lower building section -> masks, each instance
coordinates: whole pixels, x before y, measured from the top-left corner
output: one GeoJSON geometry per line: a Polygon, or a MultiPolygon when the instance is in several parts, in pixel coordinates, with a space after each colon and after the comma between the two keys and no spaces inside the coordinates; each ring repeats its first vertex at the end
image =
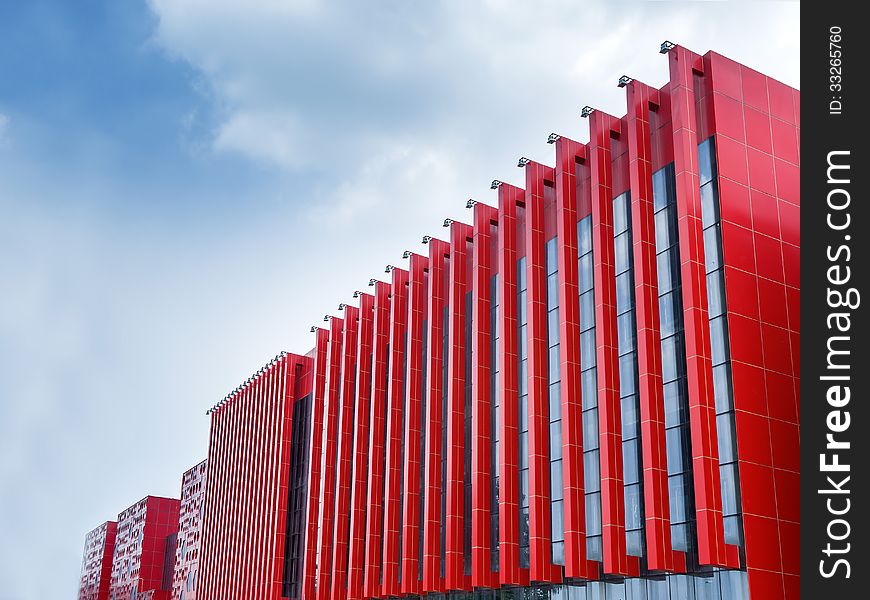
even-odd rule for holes
{"type": "Polygon", "coordinates": [[[172,600],[195,600],[199,573],[202,522],[207,478],[207,459],[183,473],[180,503],[179,528],[175,549],[174,569],[172,585],[172,600]]]}

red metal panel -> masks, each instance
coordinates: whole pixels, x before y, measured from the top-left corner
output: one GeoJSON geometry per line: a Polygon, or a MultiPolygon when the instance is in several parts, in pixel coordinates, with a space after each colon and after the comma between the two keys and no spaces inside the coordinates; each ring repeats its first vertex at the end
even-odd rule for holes
{"type": "Polygon", "coordinates": [[[414,253],[409,253],[408,323],[407,393],[404,435],[405,443],[403,478],[403,532],[401,554],[401,594],[420,594],[421,588],[422,566],[419,562],[419,549],[423,533],[420,529],[420,520],[425,489],[421,489],[421,443],[424,424],[423,402],[426,391],[423,387],[424,380],[423,347],[429,295],[428,258],[414,253]]]}
{"type": "Polygon", "coordinates": [[[314,600],[316,587],[317,549],[323,439],[322,434],[325,403],[329,342],[329,330],[317,328],[316,333],[314,367],[314,388],[312,400],[311,441],[311,450],[309,458],[308,479],[308,499],[306,545],[302,594],[303,600],[314,600]]]}
{"type": "Polygon", "coordinates": [[[353,439],[355,390],[354,386],[357,375],[357,364],[359,317],[359,309],[351,306],[344,306],[345,317],[342,365],[342,386],[340,396],[340,421],[338,433],[337,486],[335,517],[335,533],[334,537],[330,596],[335,600],[341,600],[347,596],[347,561],[348,557],[352,451],[353,439]]]}
{"type": "Polygon", "coordinates": [[[441,463],[444,450],[442,446],[442,404],[443,385],[442,370],[445,358],[442,351],[442,341],[446,325],[443,314],[448,301],[449,263],[450,244],[441,240],[429,238],[429,277],[430,289],[428,310],[427,363],[424,367],[427,371],[426,408],[426,451],[424,459],[425,487],[424,499],[425,507],[423,586],[425,592],[444,592],[444,579],[441,573],[441,529],[443,525],[441,510],[442,479],[441,474],[441,463]]]}
{"type": "Polygon", "coordinates": [[[367,536],[365,556],[364,595],[371,598],[380,597],[380,587],[381,567],[383,558],[382,549],[384,474],[387,386],[388,351],[390,331],[390,321],[391,291],[390,285],[382,282],[375,282],[374,329],[373,349],[374,353],[373,378],[370,418],[369,470],[367,512],[367,536]]]}
{"type": "Polygon", "coordinates": [[[701,68],[700,57],[679,46],[669,52],[676,183],[676,192],[684,317],[694,489],[698,538],[697,543],[699,563],[706,565],[725,566],[730,565],[725,548],[711,360],[710,355],[710,340],[698,170],[698,142],[695,100],[695,67],[701,68]]]}
{"type": "Polygon", "coordinates": [[[525,206],[526,210],[525,239],[527,290],[527,315],[529,439],[529,497],[530,577],[531,581],[556,583],[562,580],[561,569],[552,562],[549,432],[548,340],[547,323],[547,276],[545,264],[545,206],[544,196],[545,178],[552,182],[554,178],[553,169],[530,161],[525,167],[526,183],[525,206]]]}
{"type": "Polygon", "coordinates": [[[399,564],[400,560],[399,532],[402,525],[402,495],[401,484],[403,476],[403,419],[406,370],[405,360],[408,311],[408,270],[391,268],[392,288],[388,393],[387,397],[386,466],[384,490],[384,527],[381,595],[386,596],[399,596],[399,564]]]}
{"type": "Polygon", "coordinates": [[[675,569],[670,530],[669,492],[668,488],[658,294],[652,178],[652,159],[650,121],[650,104],[657,92],[636,80],[626,86],[628,109],[627,133],[630,158],[631,205],[637,339],[638,387],[640,410],[647,567],[655,571],[671,571],[675,569]]]}
{"type": "Polygon", "coordinates": [[[516,279],[518,252],[522,247],[518,240],[517,205],[524,203],[525,190],[503,183],[498,186],[499,222],[499,254],[498,265],[499,273],[498,290],[500,301],[499,324],[500,337],[499,394],[500,459],[499,463],[500,493],[499,522],[500,545],[499,580],[502,585],[521,585],[528,581],[528,571],[519,567],[519,517],[518,502],[519,468],[518,445],[518,394],[517,283],[516,279]]]}
{"type": "Polygon", "coordinates": [[[560,136],[555,142],[556,155],[555,180],[556,212],[556,231],[559,239],[557,254],[559,273],[560,339],[560,360],[562,417],[565,557],[564,576],[570,578],[593,579],[598,577],[597,562],[587,560],[585,517],[585,492],[583,450],[581,368],[580,363],[580,331],[577,224],[578,220],[576,168],[578,161],[586,161],[586,146],[560,136]]]}
{"type": "Polygon", "coordinates": [[[86,535],[78,596],[78,600],[108,600],[111,580],[112,561],[117,531],[117,522],[109,521],[94,529],[86,535]]]}
{"type": "Polygon", "coordinates": [[[497,324],[490,323],[492,302],[490,281],[497,268],[498,212],[496,208],[479,203],[474,206],[474,235],[471,283],[473,289],[472,348],[473,363],[472,372],[472,421],[473,425],[472,448],[472,585],[476,587],[499,587],[498,573],[491,569],[491,483],[494,476],[492,472],[491,401],[491,331],[497,324]]]}
{"type": "MultiPolygon", "coordinates": [[[[361,600],[363,596],[363,578],[365,562],[367,498],[368,480],[369,427],[372,374],[372,362],[374,319],[374,295],[359,293],[360,309],[359,308],[358,375],[356,379],[355,410],[356,428],[354,438],[352,474],[350,529],[350,544],[348,559],[347,597],[352,600],[361,600]]],[[[333,589],[338,584],[333,580],[333,589]]]]}
{"type": "Polygon", "coordinates": [[[338,407],[342,378],[341,367],[344,320],[333,317],[330,321],[329,365],[328,370],[323,449],[324,455],[322,471],[321,508],[319,536],[317,596],[318,600],[328,600],[330,589],[330,579],[332,571],[332,563],[333,529],[335,518],[337,440],[339,411],[338,407]]]}
{"type": "Polygon", "coordinates": [[[443,524],[446,528],[446,549],[445,582],[448,590],[470,590],[470,575],[465,575],[463,561],[464,534],[465,436],[465,394],[466,344],[471,340],[466,340],[465,330],[466,308],[465,296],[469,289],[468,274],[469,247],[473,232],[471,226],[454,221],[450,226],[451,248],[448,323],[448,383],[447,502],[447,514],[443,524]]]}
{"type": "Polygon", "coordinates": [[[595,258],[593,269],[595,290],[596,339],[599,421],[603,551],[603,569],[606,574],[630,575],[635,570],[626,552],[621,422],[616,319],[613,233],[612,220],[613,178],[611,136],[619,127],[618,121],[605,113],[596,110],[590,116],[590,142],[588,146],[592,194],[592,235],[595,258]]]}

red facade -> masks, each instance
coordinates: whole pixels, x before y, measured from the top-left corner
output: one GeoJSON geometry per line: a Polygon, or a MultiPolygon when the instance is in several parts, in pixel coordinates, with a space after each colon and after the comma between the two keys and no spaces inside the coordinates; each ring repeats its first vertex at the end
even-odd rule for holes
{"type": "Polygon", "coordinates": [[[199,575],[202,524],[207,478],[207,459],[183,473],[180,502],[179,527],[177,539],[172,592],[172,600],[195,600],[197,596],[196,592],[199,575]]]}
{"type": "Polygon", "coordinates": [[[86,535],[83,557],[80,583],[78,596],[78,600],[108,600],[114,550],[117,531],[117,522],[109,521],[94,529],[86,535]]]}
{"type": "Polygon", "coordinates": [[[110,598],[142,597],[145,592],[156,600],[169,600],[171,591],[172,560],[167,561],[167,539],[178,532],[180,502],[176,499],[148,496],[119,514],[109,593],[110,598]]]}
{"type": "MultiPolygon", "coordinates": [[[[799,589],[799,180],[800,92],[713,52],[702,55],[665,43],[670,80],[659,88],[623,77],[628,110],[621,118],[587,107],[590,141],[584,144],[553,133],[554,167],[522,159],[523,188],[495,181],[491,205],[471,200],[469,224],[445,220],[444,240],[426,237],[427,253],[404,252],[408,269],[387,266],[388,281],[371,280],[371,293],[356,292],[359,308],[341,304],[342,316],[327,316],[309,356],[281,355],[213,408],[197,598],[351,600],[530,586],[554,596],[571,588],[572,598],[798,599],[799,589]]],[[[125,549],[130,543],[130,526],[120,521],[118,539],[125,549]]],[[[193,569],[180,553],[179,569],[193,569]]],[[[115,561],[119,578],[130,569],[115,561]]],[[[181,545],[190,526],[183,518],[181,545]]]]}

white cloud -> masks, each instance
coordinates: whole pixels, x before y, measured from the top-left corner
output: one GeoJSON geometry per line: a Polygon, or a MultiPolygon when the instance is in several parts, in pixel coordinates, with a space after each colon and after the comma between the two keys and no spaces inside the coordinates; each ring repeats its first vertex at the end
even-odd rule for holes
{"type": "Polygon", "coordinates": [[[4,114],[0,112],[0,140],[3,140],[6,134],[9,122],[9,118],[4,114]]]}

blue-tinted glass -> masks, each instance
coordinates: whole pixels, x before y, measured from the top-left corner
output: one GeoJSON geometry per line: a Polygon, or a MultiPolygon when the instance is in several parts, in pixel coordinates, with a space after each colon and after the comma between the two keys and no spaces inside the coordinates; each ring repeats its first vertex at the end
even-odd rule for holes
{"type": "Polygon", "coordinates": [[[638,439],[634,439],[623,442],[624,484],[634,484],[639,482],[639,472],[638,439]]]}
{"type": "Polygon", "coordinates": [[[713,318],[722,315],[726,312],[725,307],[725,302],[724,287],[722,284],[722,270],[720,269],[710,273],[706,276],[708,304],[708,314],[709,318],[713,318]]]}
{"type": "Polygon", "coordinates": [[[519,469],[528,469],[529,459],[528,432],[521,432],[518,437],[518,447],[519,469]]]}
{"type": "Polygon", "coordinates": [[[681,380],[677,380],[664,385],[663,390],[665,413],[665,423],[666,427],[672,427],[685,422],[684,405],[681,392],[681,380]]]}
{"type": "Polygon", "coordinates": [[[655,213],[655,223],[656,251],[661,252],[670,247],[676,240],[677,232],[672,222],[670,208],[666,208],[655,213]]]}
{"type": "Polygon", "coordinates": [[[730,365],[726,363],[713,367],[714,392],[716,411],[718,414],[733,409],[733,403],[730,386],[730,365]]]}
{"type": "Polygon", "coordinates": [[[679,350],[678,346],[678,336],[675,335],[662,340],[661,344],[662,350],[662,374],[664,382],[669,382],[674,380],[679,376],[677,358],[679,350]]]}
{"type": "Polygon", "coordinates": [[[713,365],[718,365],[724,363],[728,357],[728,343],[725,316],[721,316],[710,321],[711,349],[711,357],[713,365]]]}
{"type": "Polygon", "coordinates": [[[557,238],[554,237],[547,241],[545,248],[546,258],[547,274],[555,273],[558,269],[558,265],[557,250],[558,246],[557,242],[557,238]]]}
{"type": "Polygon", "coordinates": [[[667,167],[654,172],[652,176],[654,208],[657,211],[668,204],[668,197],[667,182],[668,170],[667,167]]]}
{"type": "Polygon", "coordinates": [[[594,292],[591,290],[584,293],[579,296],[580,312],[580,330],[585,331],[591,328],[595,325],[594,300],[594,292]]]}
{"type": "MultiPolygon", "coordinates": [[[[628,555],[640,557],[643,556],[643,535],[642,530],[638,529],[639,530],[627,531],[626,534],[626,551],[628,555]]],[[[636,598],[645,599],[646,595],[633,595],[627,597],[627,600],[631,600],[636,597],[636,598]]],[[[626,580],[626,587],[628,587],[630,580],[626,580]]]]}
{"type": "Polygon", "coordinates": [[[598,417],[597,408],[593,408],[583,413],[582,421],[583,431],[583,446],[585,450],[589,450],[598,448],[598,441],[599,437],[598,428],[598,417]]]}
{"type": "Polygon", "coordinates": [[[676,277],[675,262],[671,260],[670,252],[664,252],[657,255],[657,273],[658,293],[662,294],[671,290],[675,287],[677,281],[676,277]]]}
{"type": "Polygon", "coordinates": [[[552,519],[552,539],[555,541],[560,541],[564,539],[563,509],[563,505],[561,500],[552,503],[551,511],[552,519]]]}
{"type": "Polygon", "coordinates": [[[591,229],[591,214],[578,222],[578,255],[582,255],[591,252],[592,248],[591,229]]]}
{"type": "Polygon", "coordinates": [[[641,528],[643,518],[641,502],[640,488],[639,484],[626,484],[624,488],[625,508],[625,528],[631,530],[641,528]]]}
{"type": "Polygon", "coordinates": [[[558,286],[558,273],[554,273],[547,276],[547,309],[551,310],[557,307],[559,303],[558,286]]]}
{"type": "Polygon", "coordinates": [[[698,145],[699,173],[700,185],[703,185],[713,179],[715,172],[715,165],[713,139],[712,137],[698,145]]]}
{"type": "Polygon", "coordinates": [[[664,338],[674,334],[676,329],[675,316],[675,292],[669,292],[659,297],[660,333],[661,337],[664,338]]]}
{"type": "MultiPolygon", "coordinates": [[[[724,517],[724,539],[727,544],[742,546],[743,542],[742,538],[741,521],[741,515],[733,515],[731,516],[724,517]]],[[[723,598],[731,598],[731,596],[723,596],[723,598]]]]}
{"type": "MultiPolygon", "coordinates": [[[[552,562],[557,565],[564,565],[565,558],[564,557],[564,544],[563,540],[558,542],[552,542],[552,562]]],[[[551,600],[553,600],[553,595],[551,591],[551,600]]]]}
{"type": "Polygon", "coordinates": [[[597,451],[584,452],[584,485],[586,494],[599,491],[600,487],[599,457],[597,451]]]}
{"type": "Polygon", "coordinates": [[[601,517],[600,492],[594,493],[587,493],[585,500],[586,506],[586,512],[587,536],[596,536],[601,535],[601,517]]]}
{"type": "Polygon", "coordinates": [[[517,315],[518,323],[522,325],[527,323],[527,295],[526,291],[522,291],[518,293],[517,304],[517,315]]]}
{"type": "Polygon", "coordinates": [[[520,471],[519,481],[520,485],[519,494],[519,507],[529,507],[529,472],[527,468],[520,471]]]}
{"type": "Polygon", "coordinates": [[[717,435],[719,459],[720,463],[726,463],[737,460],[734,429],[733,414],[729,412],[717,415],[716,420],[717,435]]]}
{"type": "Polygon", "coordinates": [[[632,306],[632,293],[633,283],[630,276],[631,272],[625,272],[616,276],[616,306],[617,314],[621,314],[629,310],[632,306]]]}
{"type": "Polygon", "coordinates": [[[619,357],[619,371],[620,397],[630,396],[636,392],[636,382],[637,378],[636,371],[636,355],[633,353],[619,357]]]}
{"type": "Polygon", "coordinates": [[[629,439],[638,436],[638,400],[636,394],[621,398],[622,435],[624,439],[629,439]]]}
{"type": "Polygon", "coordinates": [[[669,498],[670,518],[672,523],[678,523],[685,522],[687,517],[686,512],[686,496],[687,490],[685,484],[686,475],[685,474],[673,475],[668,477],[669,498]]]}
{"type": "MultiPolygon", "coordinates": [[[[731,570],[727,571],[720,571],[719,573],[721,592],[721,596],[723,600],[750,600],[748,589],[748,581],[746,571],[731,570]]],[[[727,523],[726,526],[726,543],[732,543],[727,541],[727,523]]]]}
{"type": "Polygon", "coordinates": [[[590,560],[600,561],[602,556],[602,540],[601,535],[591,536],[587,533],[587,558],[590,560]]]}
{"type": "Polygon", "coordinates": [[[700,191],[702,214],[702,226],[706,228],[720,220],[716,183],[714,180],[700,187],[700,191]]]}
{"type": "Polygon", "coordinates": [[[559,382],[550,384],[548,389],[549,405],[549,417],[550,421],[553,421],[561,419],[561,387],[559,382]]]}
{"type": "Polygon", "coordinates": [[[720,238],[720,225],[716,224],[704,230],[703,234],[704,240],[705,270],[708,272],[714,271],[722,266],[721,246],[719,242],[720,238]]]}
{"type": "Polygon", "coordinates": [[[519,395],[522,396],[528,395],[527,360],[522,360],[519,365],[518,374],[518,381],[519,395]]]}
{"type": "Polygon", "coordinates": [[[550,455],[551,460],[559,460],[562,456],[562,430],[560,421],[549,423],[549,431],[550,437],[549,441],[550,455]]]}
{"type": "Polygon", "coordinates": [[[671,530],[672,542],[672,549],[685,552],[689,550],[689,528],[687,524],[672,524],[671,530]]]}
{"type": "Polygon", "coordinates": [[[673,465],[673,472],[677,472],[681,471],[686,463],[685,442],[684,438],[685,434],[682,427],[679,427],[666,430],[666,450],[668,469],[670,473],[673,465]]]}
{"type": "Polygon", "coordinates": [[[579,293],[583,293],[593,288],[594,282],[594,277],[592,260],[592,254],[588,253],[580,257],[578,261],[578,277],[579,293]]]}
{"type": "Polygon", "coordinates": [[[619,274],[629,269],[631,262],[631,239],[629,233],[625,232],[618,236],[614,240],[614,263],[615,273],[619,274]]]}
{"type": "Polygon", "coordinates": [[[562,460],[557,460],[551,463],[550,491],[551,495],[551,500],[555,501],[563,499],[562,460]]]}
{"type": "Polygon", "coordinates": [[[634,311],[629,311],[617,317],[618,337],[618,351],[620,355],[630,352],[636,349],[636,339],[634,317],[634,311]]]}
{"type": "Polygon", "coordinates": [[[548,343],[550,347],[560,343],[560,312],[558,308],[556,308],[548,312],[548,343]]]}
{"type": "Polygon", "coordinates": [[[595,330],[590,330],[580,334],[580,358],[581,368],[584,369],[594,366],[596,363],[595,330]]]}
{"type": "Polygon", "coordinates": [[[718,585],[716,580],[711,576],[704,577],[694,577],[695,591],[695,600],[720,600],[718,585]]]}
{"type": "Polygon", "coordinates": [[[582,407],[585,410],[591,407],[597,406],[597,374],[595,368],[584,371],[581,375],[581,385],[582,407]]]}
{"type": "Polygon", "coordinates": [[[737,489],[737,463],[733,463],[720,467],[720,472],[723,515],[727,516],[736,515],[739,511],[737,489]]]}
{"type": "Polygon", "coordinates": [[[521,291],[526,289],[526,258],[524,257],[517,260],[517,290],[521,291]]]}
{"type": "Polygon", "coordinates": [[[629,217],[628,213],[630,204],[628,194],[624,193],[613,200],[613,226],[614,234],[617,235],[627,230],[629,223],[629,217]]]}
{"type": "Polygon", "coordinates": [[[549,349],[548,363],[549,373],[549,382],[556,382],[560,380],[560,346],[554,346],[549,349]]]}

